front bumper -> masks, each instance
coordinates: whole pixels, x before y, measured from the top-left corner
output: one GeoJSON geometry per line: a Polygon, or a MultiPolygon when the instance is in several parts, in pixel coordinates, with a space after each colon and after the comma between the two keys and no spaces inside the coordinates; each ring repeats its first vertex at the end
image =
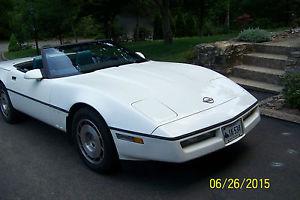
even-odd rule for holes
{"type": "Polygon", "coordinates": [[[180,163],[188,161],[200,157],[228,146],[240,140],[256,126],[260,120],[260,115],[258,107],[255,106],[246,112],[239,114],[234,119],[218,124],[210,129],[199,132],[196,131],[192,134],[188,134],[183,137],[169,138],[165,138],[153,135],[140,134],[113,128],[110,129],[113,136],[119,155],[119,159],[132,160],[151,160],[180,163]],[[243,127],[244,134],[229,143],[225,144],[221,128],[234,122],[241,119],[243,127]],[[120,135],[130,136],[142,138],[145,144],[139,144],[117,138],[117,134],[120,135]],[[194,143],[187,143],[183,142],[193,138],[197,138],[194,143]],[[206,135],[210,137],[201,137],[206,135]]]}

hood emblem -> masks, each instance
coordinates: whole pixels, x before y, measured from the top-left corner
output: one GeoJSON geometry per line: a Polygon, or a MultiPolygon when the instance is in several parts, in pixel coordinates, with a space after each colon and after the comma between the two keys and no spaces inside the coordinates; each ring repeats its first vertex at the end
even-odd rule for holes
{"type": "Polygon", "coordinates": [[[204,103],[210,103],[210,104],[214,103],[214,99],[210,97],[204,97],[203,100],[204,103]]]}

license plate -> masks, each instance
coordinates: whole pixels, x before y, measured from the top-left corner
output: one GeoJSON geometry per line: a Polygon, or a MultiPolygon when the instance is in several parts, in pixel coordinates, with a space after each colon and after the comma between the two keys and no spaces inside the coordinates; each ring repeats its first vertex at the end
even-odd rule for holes
{"type": "Polygon", "coordinates": [[[237,121],[233,123],[222,128],[222,131],[225,143],[226,144],[230,142],[243,135],[243,132],[242,123],[240,119],[239,121],[237,121]]]}

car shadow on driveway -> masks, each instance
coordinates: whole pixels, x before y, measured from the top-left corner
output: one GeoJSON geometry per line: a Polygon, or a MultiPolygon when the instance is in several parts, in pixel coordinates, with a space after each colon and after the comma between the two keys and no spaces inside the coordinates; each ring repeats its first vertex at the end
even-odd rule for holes
{"type": "Polygon", "coordinates": [[[15,198],[10,191],[14,191],[18,188],[22,188],[22,191],[32,191],[26,195],[38,196],[42,198],[50,191],[55,191],[57,195],[66,195],[70,197],[84,197],[84,191],[88,190],[96,192],[92,195],[100,194],[99,187],[104,187],[109,190],[111,195],[118,193],[130,193],[134,192],[136,187],[145,192],[161,191],[168,192],[174,191],[183,192],[187,187],[195,185],[200,186],[207,191],[209,184],[209,178],[220,178],[226,171],[230,173],[234,167],[238,164],[240,159],[249,149],[247,143],[242,141],[229,147],[208,155],[186,163],[177,164],[149,161],[121,161],[122,168],[114,174],[106,175],[97,174],[86,167],[79,156],[66,134],[56,129],[29,117],[25,117],[26,119],[15,125],[7,124],[0,118],[1,135],[0,140],[0,157],[4,164],[0,164],[0,185],[6,183],[5,187],[0,188],[0,192],[8,197],[15,198]],[[13,180],[18,180],[17,184],[15,181],[8,185],[13,180]]]}
{"type": "Polygon", "coordinates": [[[119,176],[125,179],[134,181],[143,182],[143,184],[162,184],[169,185],[170,189],[181,188],[202,180],[206,180],[206,186],[208,186],[208,178],[219,178],[223,176],[224,171],[231,171],[230,168],[233,168],[243,155],[247,152],[249,148],[246,142],[241,141],[237,143],[213,153],[204,156],[194,160],[184,163],[169,163],[150,161],[122,161],[122,170],[119,176]]]}

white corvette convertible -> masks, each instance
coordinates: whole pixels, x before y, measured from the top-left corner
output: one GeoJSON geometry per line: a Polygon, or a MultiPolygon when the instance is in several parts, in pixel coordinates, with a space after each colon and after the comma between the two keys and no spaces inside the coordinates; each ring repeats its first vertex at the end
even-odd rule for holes
{"type": "Polygon", "coordinates": [[[8,61],[0,63],[0,103],[2,118],[9,123],[16,122],[20,113],[24,113],[33,117],[69,134],[74,140],[82,158],[89,167],[100,172],[105,172],[114,168],[118,163],[119,159],[134,160],[153,160],[169,162],[183,162],[191,160],[215,151],[237,142],[261,121],[256,99],[244,89],[225,77],[211,70],[198,66],[176,63],[148,61],[141,53],[134,53],[108,41],[97,41],[92,42],[43,49],[41,56],[8,61]]]}

